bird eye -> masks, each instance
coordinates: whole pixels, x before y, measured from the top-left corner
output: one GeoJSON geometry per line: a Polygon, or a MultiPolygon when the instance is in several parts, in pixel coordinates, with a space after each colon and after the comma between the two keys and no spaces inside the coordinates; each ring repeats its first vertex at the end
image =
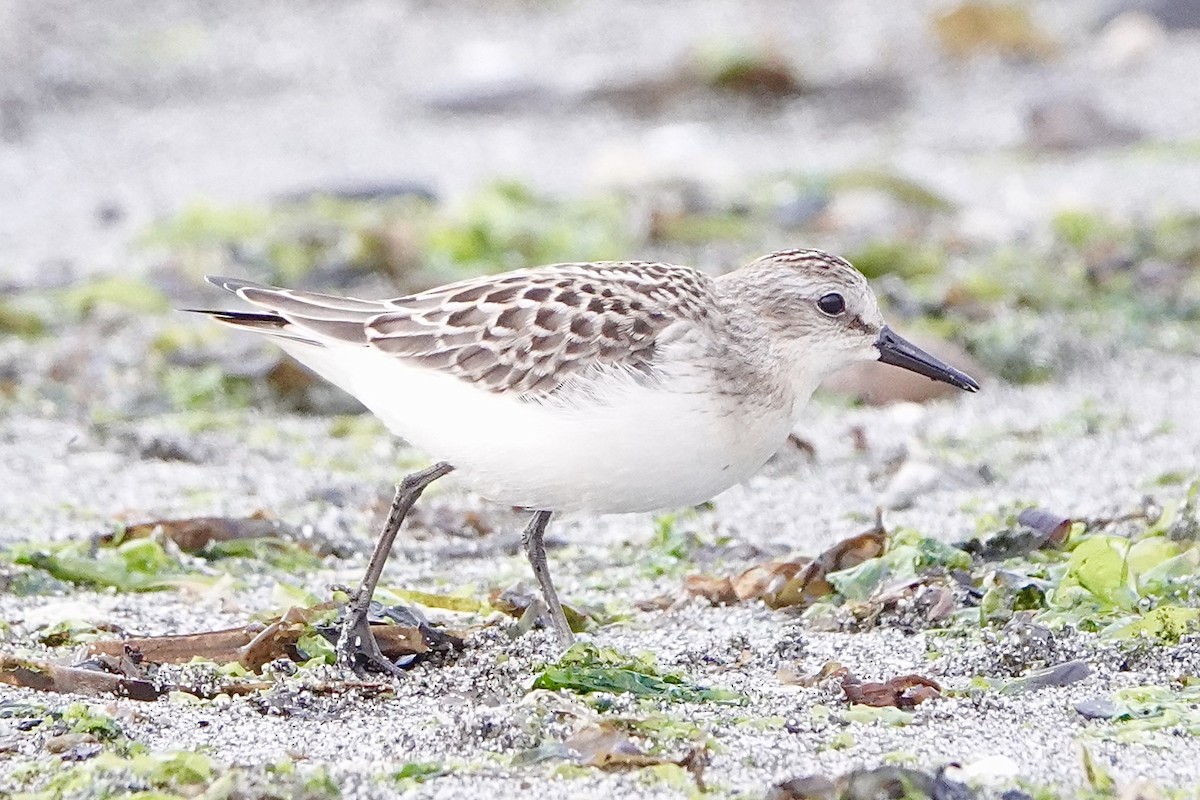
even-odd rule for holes
{"type": "Polygon", "coordinates": [[[846,307],[844,297],[838,293],[829,293],[820,297],[817,302],[818,308],[827,315],[832,316],[837,316],[844,312],[846,307]]]}

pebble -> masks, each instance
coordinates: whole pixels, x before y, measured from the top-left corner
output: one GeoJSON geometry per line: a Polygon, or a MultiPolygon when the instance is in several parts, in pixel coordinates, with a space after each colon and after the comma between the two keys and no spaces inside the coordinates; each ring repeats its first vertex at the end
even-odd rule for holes
{"type": "Polygon", "coordinates": [[[1110,700],[1106,698],[1093,697],[1078,701],[1074,705],[1075,710],[1083,717],[1090,720],[1106,720],[1115,717],[1118,712],[1116,705],[1110,700]]]}

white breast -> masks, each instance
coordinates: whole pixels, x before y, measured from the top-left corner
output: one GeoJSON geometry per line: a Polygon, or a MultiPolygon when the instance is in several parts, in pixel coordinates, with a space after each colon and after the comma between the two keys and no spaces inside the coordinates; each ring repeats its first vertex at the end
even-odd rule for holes
{"type": "Polygon", "coordinates": [[[355,395],[394,431],[436,460],[450,462],[468,486],[491,500],[508,505],[558,511],[633,512],[700,503],[756,472],[786,439],[792,425],[792,403],[735,405],[719,394],[704,391],[707,377],[686,369],[665,377],[660,388],[621,376],[607,383],[598,402],[586,404],[539,404],[481,390],[460,379],[412,367],[372,349],[357,347],[316,348],[285,342],[285,350],[329,380],[355,395]]]}

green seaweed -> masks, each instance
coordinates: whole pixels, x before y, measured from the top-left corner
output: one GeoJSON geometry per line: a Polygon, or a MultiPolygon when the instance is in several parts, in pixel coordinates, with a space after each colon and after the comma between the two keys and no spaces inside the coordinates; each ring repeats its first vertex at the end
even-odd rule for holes
{"type": "Polygon", "coordinates": [[[139,280],[120,276],[108,276],[87,281],[62,291],[58,298],[61,307],[77,317],[83,317],[104,306],[145,313],[164,313],[170,309],[170,302],[159,290],[139,280]]]}
{"type": "Polygon", "coordinates": [[[613,259],[623,256],[628,246],[624,203],[614,196],[574,202],[553,200],[539,195],[518,181],[499,181],[486,187],[468,200],[460,210],[450,213],[430,227],[424,238],[426,257],[436,261],[447,261],[461,268],[492,272],[560,261],[613,259]]]}
{"type": "Polygon", "coordinates": [[[48,327],[45,317],[41,314],[22,305],[19,297],[0,298],[0,335],[12,335],[30,339],[39,337],[45,334],[48,327]]]}
{"type": "Polygon", "coordinates": [[[965,552],[911,529],[901,529],[889,536],[886,550],[882,556],[870,559],[850,568],[830,573],[826,577],[841,598],[857,601],[867,600],[883,582],[914,578],[923,572],[935,567],[947,569],[968,569],[971,564],[970,556],[965,552]]]}
{"type": "Polygon", "coordinates": [[[600,648],[590,644],[578,643],[568,649],[556,664],[547,667],[534,679],[533,688],[553,690],[565,689],[582,694],[601,692],[620,694],[628,693],[640,697],[681,702],[736,704],[744,701],[742,696],[726,690],[707,688],[689,682],[679,674],[660,671],[649,657],[629,657],[609,648],[600,648]]]}
{"type": "Polygon", "coordinates": [[[138,539],[125,542],[115,547],[93,547],[89,541],[74,541],[47,543],[20,543],[10,547],[6,557],[14,563],[45,571],[55,578],[72,583],[99,588],[110,588],[130,592],[156,591],[176,587],[182,579],[195,577],[196,573],[188,570],[166,552],[162,545],[152,539],[138,539]]]}
{"type": "Polygon", "coordinates": [[[904,242],[875,241],[847,254],[848,260],[868,278],[875,279],[892,273],[908,279],[916,279],[940,273],[943,269],[944,255],[933,247],[904,242]]]}
{"type": "Polygon", "coordinates": [[[52,768],[25,771],[16,777],[22,790],[11,794],[12,800],[63,800],[80,797],[136,797],[145,800],[183,800],[196,797],[287,797],[299,800],[331,800],[340,796],[340,789],[323,768],[300,770],[291,765],[275,765],[264,768],[246,768],[224,764],[201,752],[175,751],[150,752],[139,746],[127,753],[106,750],[83,762],[64,762],[54,759],[52,768]]]}
{"type": "Polygon", "coordinates": [[[409,786],[422,783],[434,778],[440,777],[449,773],[449,767],[439,762],[408,762],[390,775],[390,780],[402,786],[409,786]]]}

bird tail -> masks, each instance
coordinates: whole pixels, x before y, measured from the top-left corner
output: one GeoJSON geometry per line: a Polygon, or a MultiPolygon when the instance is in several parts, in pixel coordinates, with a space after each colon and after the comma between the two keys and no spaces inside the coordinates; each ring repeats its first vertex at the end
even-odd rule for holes
{"type": "Polygon", "coordinates": [[[206,309],[181,309],[182,311],[207,315],[219,322],[239,329],[248,330],[275,338],[282,339],[319,347],[324,347],[323,343],[314,338],[306,336],[285,318],[276,314],[206,309]]]}

